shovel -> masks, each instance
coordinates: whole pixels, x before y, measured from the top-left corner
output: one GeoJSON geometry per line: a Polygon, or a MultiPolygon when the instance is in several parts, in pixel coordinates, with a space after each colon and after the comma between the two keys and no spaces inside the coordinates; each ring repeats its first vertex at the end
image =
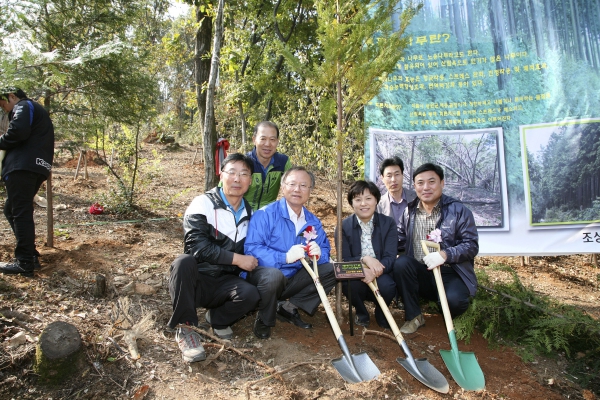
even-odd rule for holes
{"type": "Polygon", "coordinates": [[[379,291],[376,280],[368,283],[368,285],[373,292],[381,308],[382,309],[395,337],[406,356],[406,359],[399,357],[396,361],[402,366],[414,377],[426,386],[441,393],[448,393],[449,389],[449,385],[445,377],[433,366],[425,358],[419,359],[415,359],[411,353],[396,323],[379,291]]]}
{"type": "MultiPolygon", "coordinates": [[[[485,388],[485,379],[483,373],[473,352],[462,352],[458,350],[456,335],[453,324],[441,275],[440,268],[436,266],[433,270],[445,321],[451,346],[451,350],[440,350],[440,354],[453,378],[459,386],[466,390],[481,390],[485,388]]],[[[441,247],[438,243],[422,240],[421,243],[425,254],[429,254],[428,247],[434,248],[439,252],[441,247]]]]}
{"type": "Polygon", "coordinates": [[[356,354],[350,354],[349,350],[343,336],[325,292],[318,276],[318,269],[315,256],[313,259],[314,272],[310,267],[304,258],[300,259],[303,265],[313,279],[332,328],[343,353],[342,357],[332,360],[332,364],[346,382],[353,383],[367,381],[379,376],[380,372],[368,355],[364,352],[356,354]]]}

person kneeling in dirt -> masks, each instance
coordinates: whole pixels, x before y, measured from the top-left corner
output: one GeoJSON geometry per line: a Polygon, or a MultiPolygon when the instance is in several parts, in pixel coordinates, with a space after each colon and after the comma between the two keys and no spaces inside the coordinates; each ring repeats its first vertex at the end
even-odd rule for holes
{"type": "MultiPolygon", "coordinates": [[[[253,163],[246,155],[236,153],[228,156],[222,163],[220,177],[222,187],[216,187],[194,199],[186,210],[183,221],[184,233],[184,254],[179,256],[172,264],[170,269],[169,288],[173,306],[173,313],[168,324],[173,329],[179,324],[198,325],[197,307],[207,308],[206,319],[217,336],[223,339],[229,339],[234,335],[230,326],[257,306],[260,296],[256,287],[244,279],[245,273],[256,270],[258,263],[257,259],[250,255],[244,255],[244,243],[252,211],[250,206],[243,198],[250,185],[253,168],[253,163]]],[[[184,361],[193,362],[204,360],[206,356],[198,333],[189,328],[181,327],[176,330],[176,340],[183,354],[184,361]]],[[[267,275],[272,272],[265,269],[267,275]]]]}
{"type": "Polygon", "coordinates": [[[441,193],[444,187],[444,173],[442,167],[430,163],[426,163],[417,168],[413,174],[413,180],[417,198],[409,204],[404,212],[398,234],[406,244],[406,254],[399,257],[394,264],[394,279],[405,308],[405,323],[400,330],[403,334],[412,334],[425,323],[419,304],[419,295],[431,301],[439,301],[433,270],[439,266],[452,318],[456,318],[467,310],[471,296],[475,295],[477,283],[474,267],[474,259],[478,252],[478,233],[472,212],[458,200],[441,193]],[[440,243],[441,251],[425,255],[421,245],[421,239],[440,243]]]}
{"type": "Polygon", "coordinates": [[[307,254],[318,259],[318,271],[322,285],[327,294],[336,283],[333,267],[329,260],[330,245],[325,232],[319,219],[304,207],[315,184],[314,176],[303,167],[292,167],[284,173],[282,178],[283,198],[255,212],[250,223],[245,245],[245,253],[256,257],[260,265],[276,273],[269,281],[259,281],[253,272],[248,274],[248,280],[257,285],[261,294],[258,312],[253,331],[258,338],[265,339],[269,338],[276,318],[306,329],[312,328],[312,325],[303,321],[298,312],[299,307],[310,315],[314,315],[320,302],[316,286],[300,261],[307,254]]]}

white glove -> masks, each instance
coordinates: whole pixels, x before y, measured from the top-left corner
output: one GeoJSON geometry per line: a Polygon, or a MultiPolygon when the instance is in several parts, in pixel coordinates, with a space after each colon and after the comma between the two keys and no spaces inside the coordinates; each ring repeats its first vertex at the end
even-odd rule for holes
{"type": "Polygon", "coordinates": [[[286,263],[288,264],[293,263],[305,257],[305,250],[303,245],[299,244],[298,244],[291,247],[286,254],[286,263]]]}
{"type": "Polygon", "coordinates": [[[436,267],[445,263],[445,260],[439,252],[433,252],[423,258],[424,263],[427,265],[429,271],[436,267]]]}
{"type": "Polygon", "coordinates": [[[322,252],[319,246],[316,242],[313,241],[309,243],[307,250],[308,256],[312,259],[313,256],[315,256],[317,260],[319,259],[322,253],[322,252]]]}

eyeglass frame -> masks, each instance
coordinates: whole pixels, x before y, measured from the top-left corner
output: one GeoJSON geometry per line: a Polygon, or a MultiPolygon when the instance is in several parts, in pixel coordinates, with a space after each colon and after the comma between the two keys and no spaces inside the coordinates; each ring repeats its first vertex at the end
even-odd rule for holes
{"type": "Polygon", "coordinates": [[[252,175],[252,173],[247,171],[243,171],[239,172],[232,170],[224,170],[220,172],[223,173],[225,173],[231,177],[234,175],[239,178],[250,178],[252,175]]]}

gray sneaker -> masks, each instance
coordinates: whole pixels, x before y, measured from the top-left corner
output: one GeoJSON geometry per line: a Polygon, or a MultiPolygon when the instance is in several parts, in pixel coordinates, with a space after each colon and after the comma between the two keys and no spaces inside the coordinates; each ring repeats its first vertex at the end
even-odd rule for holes
{"type": "Polygon", "coordinates": [[[419,315],[410,321],[406,321],[402,327],[400,328],[400,332],[406,334],[411,334],[417,331],[417,329],[426,324],[423,316],[424,315],[420,314],[419,315]]]}
{"type": "MultiPolygon", "coordinates": [[[[213,326],[213,331],[215,335],[221,339],[228,340],[232,339],[233,335],[233,331],[232,331],[231,327],[227,326],[226,328],[222,329],[215,329],[213,326]]],[[[211,309],[206,312],[205,318],[208,323],[212,326],[210,318],[210,313],[211,309]]]]}
{"type": "Polygon", "coordinates": [[[195,362],[206,360],[206,354],[201,342],[201,336],[193,330],[185,327],[182,327],[177,329],[175,337],[183,356],[183,360],[190,363],[195,362]]]}

